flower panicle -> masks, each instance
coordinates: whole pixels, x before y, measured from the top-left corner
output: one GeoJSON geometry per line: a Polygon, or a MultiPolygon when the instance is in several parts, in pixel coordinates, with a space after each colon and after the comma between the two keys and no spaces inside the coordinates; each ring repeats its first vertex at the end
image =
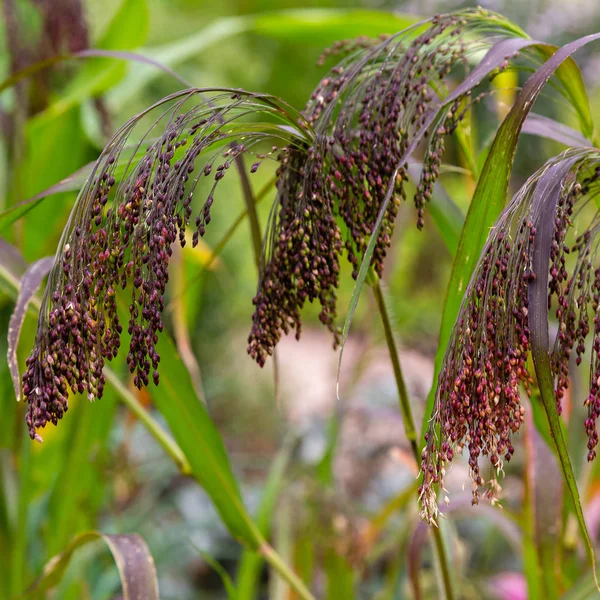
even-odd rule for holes
{"type": "Polygon", "coordinates": [[[336,322],[336,294],[343,255],[352,266],[352,277],[357,278],[361,263],[391,185],[393,190],[378,234],[370,266],[381,276],[401,202],[406,199],[406,159],[414,139],[425,138],[424,165],[414,198],[419,229],[424,226],[424,210],[432,195],[444,151],[444,137],[455,132],[473,99],[468,91],[441,110],[448,93],[447,81],[455,69],[467,71],[470,52],[486,47],[485,39],[469,44],[463,34],[479,25],[480,11],[462,12],[434,17],[423,32],[417,27],[374,41],[341,42],[324,55],[349,53],[319,82],[302,113],[314,131],[314,138],[308,149],[289,151],[278,172],[278,195],[272,213],[249,340],[248,352],[262,367],[284,333],[295,330],[298,338],[301,331],[300,313],[306,301],[318,300],[321,306],[320,320],[333,334],[335,347],[341,338],[336,322]],[[432,111],[439,111],[436,118],[429,125],[432,111]]]}
{"type": "Polygon", "coordinates": [[[126,145],[135,127],[148,111],[129,122],[109,143],[79,196],[62,239],[44,297],[35,346],[28,360],[22,389],[29,404],[26,419],[31,437],[48,422],[57,423],[67,410],[69,392],[86,393],[90,400],[102,397],[105,381],[102,370],[105,363],[118,355],[123,330],[127,329],[130,339],[127,364],[138,389],[152,381],[158,386],[160,354],[157,349],[159,335],[164,326],[162,318],[172,244],[186,245],[186,229],[193,228],[193,243],[197,244],[211,220],[211,209],[217,188],[235,160],[245,154],[254,155],[253,171],[277,149],[261,153],[265,139],[277,140],[287,147],[294,136],[302,143],[302,124],[292,110],[270,97],[234,90],[206,90],[192,89],[174,95],[154,106],[164,111],[139,143],[128,149],[126,145]],[[192,199],[201,180],[211,182],[201,210],[193,221],[192,199]],[[130,294],[128,323],[121,322],[117,305],[117,291],[127,289],[130,294]],[[267,113],[277,119],[272,126],[256,128],[247,118],[258,112],[267,113]],[[116,168],[125,160],[130,161],[125,175],[117,185],[116,168]],[[160,133],[142,152],[141,147],[155,130],[160,133]]]}
{"type": "Polygon", "coordinates": [[[549,249],[548,307],[555,301],[559,327],[551,357],[552,373],[555,379],[555,392],[558,408],[568,385],[569,359],[575,346],[577,364],[581,363],[586,338],[590,332],[589,313],[594,313],[594,352],[591,363],[592,374],[589,395],[586,401],[589,412],[585,425],[589,438],[589,460],[593,459],[597,442],[596,421],[600,413],[600,320],[596,314],[600,305],[600,269],[593,269],[592,264],[597,248],[600,216],[597,212],[582,234],[573,239],[574,215],[576,206],[583,208],[598,191],[600,156],[588,150],[571,150],[548,164],[531,178],[515,196],[494,226],[466,292],[444,359],[438,382],[435,405],[422,454],[421,515],[428,522],[435,522],[438,516],[437,488],[443,489],[447,468],[455,456],[467,449],[474,505],[480,501],[482,488],[488,485],[484,495],[494,503],[501,489],[496,477],[515,453],[512,440],[524,421],[525,411],[521,391],[530,397],[533,380],[527,365],[531,349],[529,288],[539,274],[533,271],[536,236],[541,223],[550,218],[553,231],[549,249]],[[564,163],[557,199],[541,182],[546,172],[554,166],[564,163]],[[480,461],[487,456],[493,475],[486,482],[480,461]],[[566,260],[569,253],[577,256],[573,265],[566,260]]]}

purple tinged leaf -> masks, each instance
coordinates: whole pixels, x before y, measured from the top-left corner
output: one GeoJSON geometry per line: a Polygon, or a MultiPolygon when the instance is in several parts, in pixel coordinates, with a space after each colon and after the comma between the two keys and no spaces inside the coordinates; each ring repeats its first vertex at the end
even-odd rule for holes
{"type": "MultiPolygon", "coordinates": [[[[470,205],[452,271],[445,302],[435,363],[434,384],[427,400],[426,414],[431,414],[434,405],[437,383],[447,345],[454,327],[464,294],[490,229],[505,204],[517,144],[523,125],[543,87],[564,62],[577,50],[586,44],[600,38],[600,34],[594,34],[575,41],[561,48],[528,79],[510,111],[499,128],[487,158],[470,205]]],[[[428,427],[425,419],[422,432],[423,437],[428,427]]]]}
{"type": "Polygon", "coordinates": [[[8,348],[7,357],[17,401],[21,400],[21,382],[17,357],[17,348],[21,330],[25,316],[28,304],[38,289],[42,281],[51,269],[54,262],[54,257],[45,257],[30,265],[21,278],[19,293],[14,310],[9,321],[8,336],[8,348]]]}
{"type": "Polygon", "coordinates": [[[531,113],[525,121],[522,128],[522,132],[553,140],[570,147],[591,147],[592,143],[588,140],[579,132],[565,125],[545,116],[531,113]]]}
{"type": "Polygon", "coordinates": [[[535,279],[529,283],[529,321],[532,356],[542,400],[558,455],[563,475],[572,500],[575,512],[593,570],[597,587],[595,557],[592,542],[588,532],[575,477],[568,453],[566,442],[563,433],[554,395],[554,378],[552,373],[549,350],[548,311],[548,285],[551,245],[554,233],[554,216],[558,200],[567,177],[579,157],[575,156],[550,166],[537,184],[532,203],[532,207],[537,218],[534,223],[537,231],[534,242],[532,270],[535,274],[535,279]]]}
{"type": "Polygon", "coordinates": [[[560,529],[561,516],[563,510],[564,484],[556,455],[534,426],[532,411],[527,410],[526,417],[524,448],[526,452],[526,466],[525,470],[526,486],[525,502],[526,506],[524,516],[526,530],[525,535],[531,538],[535,547],[534,561],[525,566],[530,594],[533,594],[536,586],[544,587],[550,598],[557,585],[557,574],[554,566],[558,557],[558,546],[556,542],[556,534],[560,529]],[[543,571],[541,581],[537,581],[538,577],[535,571],[539,568],[543,571]],[[548,502],[548,498],[554,498],[553,502],[548,502]],[[531,572],[533,564],[537,568],[531,572]],[[535,577],[536,581],[531,580],[535,577]]]}
{"type": "Polygon", "coordinates": [[[125,51],[120,51],[96,49],[88,49],[76,53],[54,56],[48,59],[32,64],[12,75],[5,80],[0,84],[0,93],[13,86],[20,81],[54,65],[67,60],[102,57],[128,61],[132,61],[156,67],[165,73],[173,77],[186,87],[192,87],[187,81],[170,68],[156,60],[138,53],[125,51]]]}
{"type": "Polygon", "coordinates": [[[27,264],[23,258],[19,250],[4,240],[0,238],[0,268],[7,271],[14,280],[18,280],[27,267],[27,264]]]}
{"type": "Polygon", "coordinates": [[[28,199],[22,201],[12,206],[0,214],[0,231],[3,231],[38,205],[43,200],[48,197],[62,192],[75,191],[79,190],[86,180],[94,167],[95,161],[79,169],[71,175],[61,180],[43,191],[28,199]]]}

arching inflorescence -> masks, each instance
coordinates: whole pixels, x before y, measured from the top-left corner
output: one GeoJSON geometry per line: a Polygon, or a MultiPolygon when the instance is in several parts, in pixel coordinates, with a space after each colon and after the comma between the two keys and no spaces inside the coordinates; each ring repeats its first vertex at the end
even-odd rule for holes
{"type": "Polygon", "coordinates": [[[447,349],[438,383],[435,406],[422,455],[422,484],[420,489],[423,519],[434,523],[438,514],[436,487],[443,488],[446,469],[456,454],[467,448],[474,503],[479,503],[481,487],[488,485],[485,495],[494,502],[500,489],[496,477],[513,454],[512,436],[519,431],[524,419],[523,391],[530,396],[533,379],[527,362],[532,348],[531,317],[542,315],[547,328],[549,307],[555,307],[558,327],[553,349],[549,349],[558,407],[568,384],[569,359],[575,346],[578,365],[585,350],[585,341],[591,331],[589,320],[592,313],[594,326],[590,389],[586,403],[589,413],[585,425],[589,438],[589,460],[594,459],[597,440],[596,421],[600,413],[599,359],[600,355],[600,268],[593,269],[599,240],[600,216],[589,201],[600,193],[600,155],[592,150],[571,150],[549,163],[532,177],[514,197],[494,226],[464,297],[457,322],[447,349]],[[543,306],[531,304],[533,285],[548,289],[541,296],[543,306]],[[479,461],[483,455],[489,458],[492,474],[487,482],[479,461]],[[543,228],[549,233],[545,236],[539,235],[543,228]]]}
{"type": "Polygon", "coordinates": [[[275,97],[238,90],[186,90],[166,98],[127,123],[110,141],[80,194],[62,238],[44,296],[36,340],[23,379],[23,391],[28,403],[27,422],[31,437],[49,421],[56,424],[67,409],[69,390],[87,394],[90,399],[101,397],[104,388],[103,365],[117,355],[124,328],[131,337],[127,361],[137,387],[159,382],[157,339],[163,328],[162,316],[172,243],[186,243],[186,230],[192,226],[194,244],[205,232],[218,184],[232,167],[243,168],[244,155],[254,155],[251,173],[266,159],[278,160],[277,195],[263,248],[263,262],[248,350],[261,366],[284,332],[294,329],[300,334],[300,312],[307,299],[321,302],[321,321],[337,336],[335,318],[341,256],[346,254],[356,277],[359,263],[380,219],[371,265],[381,275],[400,200],[405,197],[406,161],[422,140],[425,147],[424,166],[415,197],[418,227],[423,226],[423,208],[430,198],[443,153],[444,136],[454,131],[471,100],[471,90],[489,75],[506,66],[519,44],[503,47],[502,40],[519,37],[499,16],[478,10],[437,17],[405,32],[373,42],[362,40],[336,48],[349,53],[318,85],[302,114],[275,97]],[[498,47],[493,58],[450,93],[445,82],[455,67],[464,76],[469,67],[469,57],[498,47]],[[120,323],[117,299],[119,289],[130,290],[128,323],[120,323]],[[201,179],[211,182],[194,222],[192,200],[201,179]],[[158,112],[159,116],[137,144],[129,145],[135,129],[158,112]],[[466,44],[464,33],[478,31],[466,44]]]}
{"type": "Polygon", "coordinates": [[[131,121],[116,134],[96,164],[93,172],[80,194],[63,235],[43,301],[35,346],[28,360],[23,380],[23,392],[29,403],[27,421],[31,437],[36,437],[36,429],[61,418],[67,409],[69,388],[74,392],[87,393],[89,400],[101,397],[104,386],[103,365],[118,354],[123,327],[117,311],[117,290],[130,289],[129,320],[125,326],[131,338],[127,361],[137,387],[147,386],[151,378],[158,385],[158,335],[163,329],[162,313],[172,244],[178,241],[184,247],[192,213],[192,197],[201,177],[212,182],[200,212],[193,223],[193,243],[197,243],[211,219],[211,207],[217,186],[236,159],[244,154],[255,154],[256,165],[266,158],[265,154],[256,154],[258,146],[266,139],[279,141],[280,145],[293,148],[293,141],[303,144],[302,120],[292,109],[270,96],[219,90],[191,90],[173,95],[131,121]],[[140,142],[131,147],[125,146],[134,128],[146,113],[154,113],[158,108],[164,111],[140,142]],[[258,127],[246,118],[258,112],[271,115],[272,123],[258,127]],[[125,162],[127,169],[120,183],[116,183],[117,167],[125,162]],[[145,142],[160,125],[163,129],[155,141],[145,142]]]}
{"type": "MultiPolygon", "coordinates": [[[[414,196],[418,227],[423,228],[424,207],[431,198],[444,151],[444,138],[455,131],[472,101],[471,90],[496,68],[490,66],[450,96],[446,83],[452,71],[468,72],[469,58],[508,36],[492,14],[480,10],[432,18],[424,32],[421,25],[377,42],[358,41],[338,44],[333,51],[349,54],[323,78],[303,112],[314,131],[314,141],[305,153],[291,152],[285,156],[278,174],[278,197],[273,210],[259,290],[254,300],[255,310],[248,351],[262,366],[283,334],[295,329],[298,338],[301,330],[300,312],[306,300],[319,300],[322,308],[319,319],[333,332],[335,346],[340,335],[335,323],[336,297],[341,258],[344,254],[353,267],[352,276],[357,279],[360,264],[381,212],[385,211],[378,230],[371,265],[378,275],[382,274],[386,253],[389,248],[400,203],[405,198],[406,162],[411,153],[422,140],[424,147],[423,169],[414,196]],[[465,41],[465,32],[474,33],[484,23],[485,35],[465,41]]],[[[496,66],[504,69],[515,53],[511,50],[496,66]]]]}

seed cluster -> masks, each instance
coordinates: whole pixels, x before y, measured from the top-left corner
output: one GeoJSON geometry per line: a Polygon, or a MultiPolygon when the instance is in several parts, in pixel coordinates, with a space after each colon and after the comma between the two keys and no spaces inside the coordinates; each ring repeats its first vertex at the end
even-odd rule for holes
{"type": "MultiPolygon", "coordinates": [[[[195,223],[193,243],[197,243],[211,219],[211,208],[217,186],[234,161],[267,138],[283,136],[278,126],[246,131],[238,142],[239,131],[250,127],[243,120],[249,111],[261,110],[298,129],[297,117],[271,98],[243,93],[228,93],[187,90],[160,102],[169,106],[158,122],[167,122],[163,130],[118,186],[115,180],[115,169],[132,155],[125,145],[140,117],[131,121],[115,136],[99,160],[93,173],[80,195],[67,228],[51,274],[40,318],[36,344],[28,360],[23,380],[23,392],[29,404],[26,420],[32,438],[39,437],[35,430],[51,422],[56,424],[68,408],[68,391],[87,393],[89,400],[102,397],[105,382],[102,370],[106,361],[117,356],[123,327],[118,317],[117,290],[129,288],[131,292],[128,326],[130,341],[127,363],[137,388],[159,382],[158,334],[163,330],[162,316],[172,244],[178,241],[183,247],[193,210],[191,205],[194,192],[201,178],[212,183],[195,223]],[[202,167],[195,163],[202,154],[202,167]],[[186,102],[195,104],[186,111],[186,102]]],[[[290,134],[283,138],[284,144],[290,144],[290,134]]]]}
{"type": "MultiPolygon", "coordinates": [[[[423,34],[414,29],[375,42],[364,39],[336,46],[332,53],[347,54],[317,86],[302,114],[275,97],[236,90],[188,90],[172,95],[132,119],[112,138],[81,193],[63,236],[44,299],[35,346],[28,361],[22,384],[28,401],[27,422],[31,437],[49,421],[56,423],[68,408],[68,392],[86,392],[90,400],[101,397],[104,389],[103,365],[117,355],[125,326],[130,337],[127,363],[137,387],[159,382],[157,341],[164,326],[162,317],[172,243],[186,244],[186,229],[192,227],[194,245],[206,233],[217,186],[234,164],[238,169],[243,155],[255,156],[250,171],[254,173],[265,159],[278,160],[277,195],[269,222],[248,352],[262,366],[284,332],[301,331],[301,310],[307,300],[321,303],[320,320],[330,329],[337,344],[336,298],[342,255],[349,259],[355,279],[371,237],[376,236],[371,265],[381,276],[400,204],[405,197],[406,161],[419,142],[424,140],[424,166],[414,199],[419,229],[424,225],[424,207],[430,199],[444,150],[444,137],[455,130],[471,100],[469,91],[448,101],[447,79],[454,68],[468,70],[468,53],[488,48],[498,37],[465,45],[463,31],[481,23],[482,13],[465,11],[432,19],[423,34]],[[158,108],[164,112],[133,148],[126,145],[137,125],[158,108]],[[194,192],[201,179],[210,183],[195,221],[191,221],[194,192]],[[129,315],[119,317],[118,290],[130,290],[129,315]],[[128,165],[124,177],[116,177],[119,163],[128,165]],[[142,143],[158,132],[157,138],[142,152],[142,143]],[[258,125],[252,120],[259,112],[262,118],[258,125]]],[[[484,27],[486,35],[494,31],[494,17],[484,27]]]]}
{"type": "MultiPolygon", "coordinates": [[[[352,276],[357,279],[360,264],[387,196],[391,194],[379,231],[371,263],[378,275],[382,274],[386,253],[390,245],[399,206],[405,196],[407,151],[413,139],[425,128],[428,115],[439,107],[447,91],[444,82],[454,67],[464,65],[468,51],[460,35],[468,21],[460,16],[435,17],[425,32],[411,39],[406,34],[391,36],[373,46],[361,40],[354,44],[342,42],[331,53],[350,53],[319,83],[303,113],[315,133],[313,144],[304,152],[284,152],[278,176],[277,211],[270,224],[271,232],[258,292],[254,299],[255,309],[248,350],[262,367],[282,335],[295,328],[297,338],[301,329],[300,313],[305,301],[319,299],[322,307],[320,319],[334,334],[334,347],[339,340],[339,331],[335,324],[336,300],[341,258],[344,254],[352,266],[352,276]]],[[[419,229],[424,225],[424,207],[430,199],[444,150],[443,136],[453,133],[463,116],[468,94],[457,100],[439,116],[425,136],[424,166],[414,199],[419,229]]]]}
{"type": "Polygon", "coordinates": [[[598,437],[596,422],[600,414],[600,282],[600,268],[595,266],[600,225],[598,215],[594,216],[589,226],[581,234],[574,236],[574,208],[598,193],[598,181],[600,177],[600,167],[592,167],[581,176],[581,182],[574,185],[560,200],[555,218],[555,230],[552,244],[548,302],[550,308],[555,300],[558,331],[551,356],[552,371],[556,378],[555,393],[558,412],[562,412],[562,402],[569,385],[569,368],[574,349],[575,363],[579,367],[586,351],[586,341],[593,329],[590,365],[590,387],[585,403],[589,413],[584,426],[588,437],[588,461],[592,461],[596,456],[598,437]],[[572,265],[568,261],[569,254],[573,256],[572,265]]]}
{"type": "Polygon", "coordinates": [[[544,169],[532,177],[513,199],[494,227],[466,292],[456,325],[447,349],[436,392],[436,405],[422,454],[422,483],[420,490],[423,519],[434,523],[438,514],[435,487],[443,488],[446,468],[456,454],[468,448],[474,505],[479,502],[482,487],[489,485],[485,496],[494,502],[500,489],[496,477],[514,453],[511,437],[520,430],[525,411],[520,398],[522,388],[530,397],[533,380],[527,366],[530,349],[529,284],[537,279],[532,267],[537,228],[542,219],[552,219],[553,232],[549,254],[548,300],[549,308],[556,296],[559,328],[551,358],[558,407],[568,384],[570,355],[574,347],[580,365],[589,331],[589,308],[594,314],[594,347],[590,393],[586,403],[590,412],[585,424],[590,439],[588,460],[593,459],[598,438],[595,424],[600,412],[600,319],[597,313],[600,303],[600,270],[592,267],[600,224],[597,214],[588,228],[569,245],[567,234],[573,225],[574,206],[597,192],[596,156],[590,158],[589,151],[582,151],[574,165],[564,174],[555,210],[544,210],[543,204],[552,198],[533,198],[544,169]],[[479,463],[482,456],[488,457],[492,467],[492,478],[486,482],[479,463]],[[566,256],[571,253],[578,256],[571,268],[566,256]]]}

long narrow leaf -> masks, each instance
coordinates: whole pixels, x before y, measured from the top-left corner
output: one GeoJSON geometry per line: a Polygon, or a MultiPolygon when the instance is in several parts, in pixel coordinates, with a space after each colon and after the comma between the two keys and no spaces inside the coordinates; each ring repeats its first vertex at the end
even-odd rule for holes
{"type": "Polygon", "coordinates": [[[523,133],[535,135],[556,141],[570,147],[587,147],[591,146],[591,142],[584,137],[581,133],[565,125],[545,116],[531,113],[524,122],[522,129],[523,133]]]}
{"type": "MultiPolygon", "coordinates": [[[[245,33],[256,33],[262,36],[302,42],[316,42],[326,45],[341,39],[359,36],[375,36],[401,30],[419,21],[419,17],[383,11],[356,9],[296,9],[275,11],[267,13],[224,18],[216,21],[194,34],[163,46],[143,50],[145,56],[151,57],[166,66],[175,67],[198,56],[206,49],[231,37],[245,33]]],[[[108,101],[111,106],[123,106],[137,94],[142,86],[146,85],[161,74],[150,68],[142,66],[129,74],[124,81],[108,93],[108,101]]]]}

